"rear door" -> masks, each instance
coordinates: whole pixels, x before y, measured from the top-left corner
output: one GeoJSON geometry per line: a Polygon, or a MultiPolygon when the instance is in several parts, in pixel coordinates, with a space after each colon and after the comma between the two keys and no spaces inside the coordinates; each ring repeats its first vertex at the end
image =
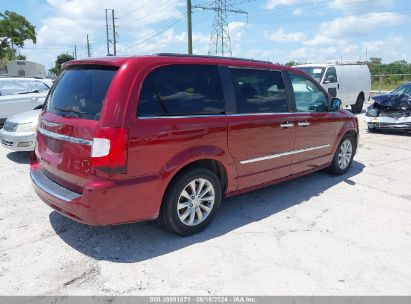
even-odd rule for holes
{"type": "Polygon", "coordinates": [[[232,80],[227,86],[233,86],[235,101],[233,113],[227,116],[228,124],[228,148],[236,163],[238,179],[238,190],[258,185],[290,175],[291,156],[287,154],[293,147],[295,134],[294,120],[281,71],[231,67],[229,71],[232,80]]]}
{"type": "Polygon", "coordinates": [[[295,118],[296,122],[295,137],[295,143],[292,154],[291,173],[295,174],[312,169],[325,164],[331,160],[333,145],[336,137],[336,133],[341,121],[336,114],[328,111],[328,97],[320,88],[320,86],[304,76],[297,74],[289,73],[290,79],[292,85],[295,102],[295,118]]]}
{"type": "Polygon", "coordinates": [[[330,66],[326,69],[322,84],[323,86],[328,92],[332,97],[338,97],[339,86],[338,81],[336,70],[335,66],[330,66]]]}
{"type": "Polygon", "coordinates": [[[114,68],[103,68],[92,66],[88,67],[77,67],[65,71],[50,94],[40,120],[37,137],[36,154],[41,163],[46,174],[58,183],[75,191],[81,190],[90,172],[91,148],[94,133],[99,121],[100,113],[104,104],[107,91],[116,72],[114,68]]]}
{"type": "Polygon", "coordinates": [[[357,75],[352,75],[349,70],[349,65],[336,65],[336,69],[338,80],[338,92],[336,97],[340,99],[341,99],[343,105],[349,105],[355,103],[356,100],[353,100],[352,93],[352,81],[355,81],[355,76],[357,75]]]}

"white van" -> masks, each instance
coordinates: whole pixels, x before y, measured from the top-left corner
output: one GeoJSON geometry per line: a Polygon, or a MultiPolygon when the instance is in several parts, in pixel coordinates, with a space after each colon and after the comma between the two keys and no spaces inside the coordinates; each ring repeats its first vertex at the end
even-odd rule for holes
{"type": "Polygon", "coordinates": [[[295,66],[294,67],[304,71],[310,75],[315,79],[329,92],[331,96],[341,99],[343,106],[351,105],[352,113],[360,113],[362,110],[364,101],[369,100],[371,85],[371,77],[369,69],[366,64],[348,63],[343,63],[331,64],[307,64],[295,66]]]}

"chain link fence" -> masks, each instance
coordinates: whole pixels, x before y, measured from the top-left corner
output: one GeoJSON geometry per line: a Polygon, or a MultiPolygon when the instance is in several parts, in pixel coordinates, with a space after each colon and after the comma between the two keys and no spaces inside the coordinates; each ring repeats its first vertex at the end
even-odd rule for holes
{"type": "Polygon", "coordinates": [[[371,89],[371,94],[372,96],[392,91],[393,90],[402,84],[406,83],[411,82],[411,74],[382,74],[378,75],[371,75],[372,82],[371,89]]]}

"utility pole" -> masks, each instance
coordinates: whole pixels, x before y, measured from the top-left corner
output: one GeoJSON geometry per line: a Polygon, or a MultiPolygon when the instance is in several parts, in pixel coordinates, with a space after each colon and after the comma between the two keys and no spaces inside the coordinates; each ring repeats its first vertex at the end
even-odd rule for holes
{"type": "Polygon", "coordinates": [[[113,8],[112,13],[112,20],[113,36],[113,52],[115,57],[116,55],[116,37],[117,33],[116,32],[115,19],[118,19],[116,18],[115,17],[115,13],[113,8]]]}
{"type": "Polygon", "coordinates": [[[188,54],[192,55],[191,54],[193,53],[192,46],[192,12],[191,7],[192,9],[191,0],[187,0],[187,26],[188,44],[188,54]]]}
{"type": "Polygon", "coordinates": [[[109,40],[110,42],[109,37],[109,32],[108,15],[108,9],[105,9],[106,26],[106,36],[107,52],[108,57],[110,55],[109,40]]]}
{"type": "Polygon", "coordinates": [[[76,43],[74,46],[74,58],[77,59],[77,52],[76,43]]]}
{"type": "Polygon", "coordinates": [[[91,57],[90,52],[90,45],[89,40],[89,36],[87,33],[87,47],[88,57],[91,57]]]}
{"type": "Polygon", "coordinates": [[[244,14],[249,15],[246,11],[238,9],[234,9],[235,4],[231,3],[231,0],[215,0],[207,6],[197,5],[193,5],[190,7],[206,10],[214,11],[214,16],[212,32],[211,34],[208,54],[225,56],[226,55],[232,56],[231,45],[228,24],[228,13],[244,14]],[[228,10],[227,7],[232,7],[228,10]]]}

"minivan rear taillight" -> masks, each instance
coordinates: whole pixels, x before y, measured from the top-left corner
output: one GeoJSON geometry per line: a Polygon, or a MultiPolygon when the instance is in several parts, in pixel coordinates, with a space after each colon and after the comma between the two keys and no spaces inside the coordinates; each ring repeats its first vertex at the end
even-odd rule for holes
{"type": "Polygon", "coordinates": [[[128,133],[126,128],[97,128],[95,135],[93,139],[91,154],[91,163],[96,169],[101,170],[107,173],[126,173],[127,157],[127,149],[128,133]]]}

